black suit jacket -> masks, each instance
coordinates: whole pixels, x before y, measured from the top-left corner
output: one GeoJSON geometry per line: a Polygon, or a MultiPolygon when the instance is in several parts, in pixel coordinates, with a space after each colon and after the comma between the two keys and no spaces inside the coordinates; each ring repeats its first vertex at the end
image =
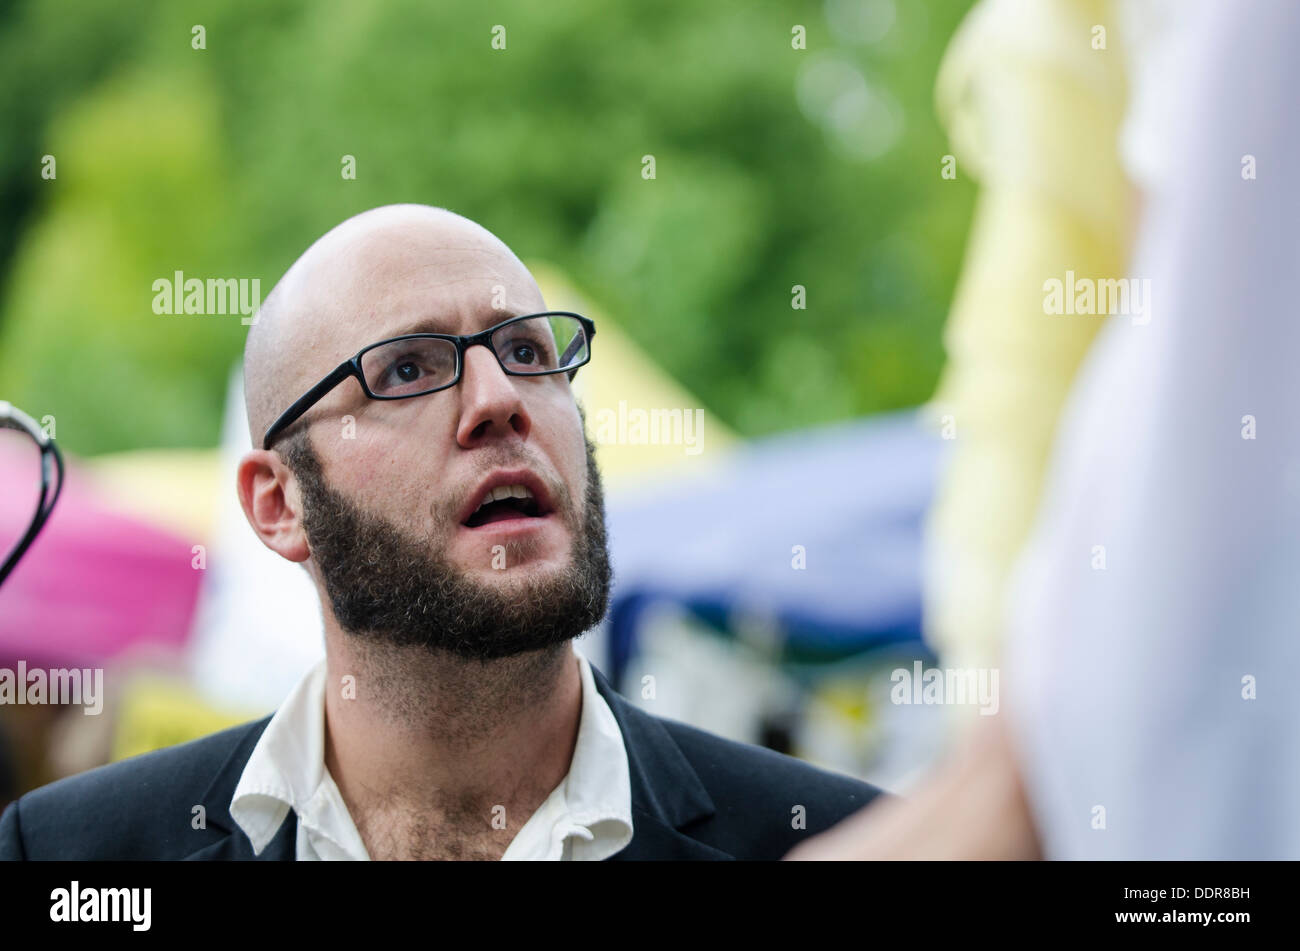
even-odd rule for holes
{"type": "MultiPolygon", "coordinates": [[[[633,839],[613,860],[773,860],[871,801],[880,791],[864,782],[814,768],[799,760],[763,748],[727,740],[678,722],[647,714],[619,695],[593,666],[594,681],[621,728],[630,766],[633,839]],[[802,805],[805,829],[796,828],[797,807],[802,805]]],[[[268,847],[255,857],[250,841],[229,815],[229,806],[239,778],[270,717],[190,742],[104,766],[32,791],[11,804],[0,819],[0,860],[294,860],[296,843],[296,814],[292,810],[268,847]],[[191,827],[197,804],[206,809],[205,829],[191,827]]]]}

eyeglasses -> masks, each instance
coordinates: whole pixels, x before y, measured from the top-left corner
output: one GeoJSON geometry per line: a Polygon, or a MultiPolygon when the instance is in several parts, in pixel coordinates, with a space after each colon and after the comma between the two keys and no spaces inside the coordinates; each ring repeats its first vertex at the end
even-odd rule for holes
{"type": "Polygon", "coordinates": [[[269,449],[274,439],[347,377],[356,377],[368,399],[395,400],[426,395],[456,385],[462,377],[465,349],[479,344],[493,351],[504,373],[515,376],[540,376],[567,372],[571,381],[579,368],[590,361],[590,344],[596,328],[590,319],[570,312],[553,311],[515,317],[473,335],[421,333],[403,335],[369,345],[344,362],[297,400],[267,429],[262,448],[269,449]]]}

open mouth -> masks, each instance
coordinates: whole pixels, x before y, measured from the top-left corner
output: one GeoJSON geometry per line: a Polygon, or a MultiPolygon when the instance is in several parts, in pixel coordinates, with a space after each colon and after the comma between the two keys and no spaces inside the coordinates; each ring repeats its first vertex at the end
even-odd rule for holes
{"type": "Polygon", "coordinates": [[[545,514],[533,492],[526,486],[517,484],[496,487],[488,492],[478,507],[464,523],[467,527],[474,528],[497,522],[516,519],[537,518],[545,514]]]}

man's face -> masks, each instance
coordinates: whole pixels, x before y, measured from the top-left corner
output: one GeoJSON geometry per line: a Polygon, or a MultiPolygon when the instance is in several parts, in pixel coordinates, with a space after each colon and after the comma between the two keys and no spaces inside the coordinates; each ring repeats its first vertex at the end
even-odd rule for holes
{"type": "MultiPolygon", "coordinates": [[[[472,347],[465,352],[463,377],[456,387],[403,401],[368,400],[354,380],[341,385],[307,415],[307,435],[286,436],[279,450],[299,477],[308,544],[337,619],[346,631],[483,658],[503,656],[569,639],[596,623],[604,613],[610,580],[599,478],[567,378],[562,374],[530,378],[506,375],[488,347],[472,347]],[[480,506],[494,488],[525,486],[533,501],[480,506]]],[[[463,237],[450,249],[446,238],[417,231],[360,240],[346,250],[347,267],[317,268],[311,294],[334,317],[304,355],[306,387],[366,344],[411,332],[475,333],[514,315],[546,310],[535,283],[517,261],[491,244],[463,237]]]]}
{"type": "Polygon", "coordinates": [[[430,537],[410,533],[400,525],[369,512],[328,484],[308,437],[298,433],[283,450],[299,481],[304,508],[304,523],[314,559],[336,619],[346,632],[394,645],[448,652],[464,659],[489,660],[561,644],[595,625],[606,612],[611,575],[606,545],[602,491],[590,443],[586,444],[591,475],[581,509],[566,505],[561,515],[574,540],[572,559],[557,571],[518,571],[509,583],[487,584],[458,569],[439,554],[430,537]]]}

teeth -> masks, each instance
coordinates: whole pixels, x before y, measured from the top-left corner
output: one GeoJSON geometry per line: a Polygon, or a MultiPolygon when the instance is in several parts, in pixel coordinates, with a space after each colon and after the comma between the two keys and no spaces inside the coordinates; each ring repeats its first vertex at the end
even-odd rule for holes
{"type": "Polygon", "coordinates": [[[510,498],[516,498],[525,499],[534,497],[533,493],[526,487],[521,485],[498,486],[489,491],[480,504],[479,509],[494,501],[510,498]]]}

